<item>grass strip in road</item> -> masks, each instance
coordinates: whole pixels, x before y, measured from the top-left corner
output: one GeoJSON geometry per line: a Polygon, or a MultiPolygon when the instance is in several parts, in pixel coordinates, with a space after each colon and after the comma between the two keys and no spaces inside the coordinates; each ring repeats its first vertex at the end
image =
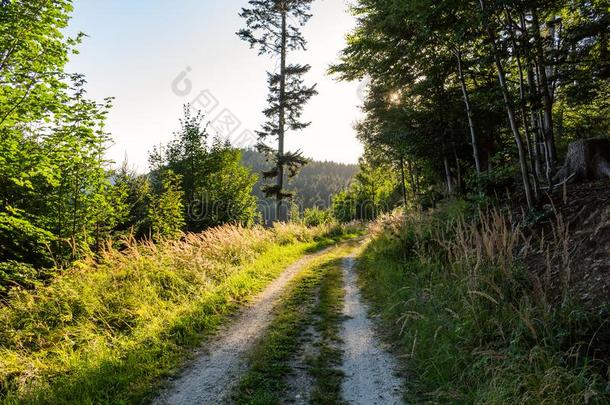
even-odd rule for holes
{"type": "Polygon", "coordinates": [[[328,405],[341,403],[341,386],[343,374],[339,369],[342,359],[342,351],[340,347],[340,331],[342,319],[342,312],[344,301],[343,275],[342,273],[343,259],[341,258],[329,263],[327,271],[322,281],[319,294],[319,301],[314,313],[317,320],[315,326],[321,337],[318,357],[312,360],[309,365],[311,374],[314,378],[314,387],[311,398],[312,404],[323,404],[328,405]]]}
{"type": "MultiPolygon", "coordinates": [[[[290,362],[299,350],[300,336],[313,321],[315,313],[320,316],[319,327],[326,336],[336,336],[342,294],[341,283],[341,259],[349,250],[350,246],[342,246],[315,260],[293,279],[277,306],[274,319],[267,331],[256,346],[250,356],[250,369],[243,377],[235,392],[234,399],[237,404],[276,404],[280,402],[287,387],[286,378],[291,371],[290,362]],[[321,293],[319,303],[315,304],[317,291],[321,293]]],[[[326,383],[320,382],[328,374],[332,364],[341,356],[334,352],[329,359],[323,361],[318,358],[310,370],[316,379],[316,392],[336,391],[338,376],[334,376],[332,380],[326,383]]]]}

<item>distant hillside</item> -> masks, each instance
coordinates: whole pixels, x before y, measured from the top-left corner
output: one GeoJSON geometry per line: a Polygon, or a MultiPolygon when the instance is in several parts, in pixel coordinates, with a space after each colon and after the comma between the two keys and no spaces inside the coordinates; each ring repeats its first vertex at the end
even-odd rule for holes
{"type": "MultiPolygon", "coordinates": [[[[304,167],[298,175],[290,181],[288,188],[295,192],[296,200],[302,208],[311,208],[315,206],[322,208],[327,208],[330,204],[332,196],[346,188],[359,170],[357,165],[344,164],[332,162],[320,162],[314,161],[304,167]]],[[[264,170],[268,170],[270,166],[265,160],[264,156],[257,152],[252,150],[243,150],[242,163],[246,166],[251,168],[255,173],[260,174],[264,170]]],[[[260,178],[254,190],[256,196],[261,199],[265,199],[260,189],[264,181],[260,178]]]]}

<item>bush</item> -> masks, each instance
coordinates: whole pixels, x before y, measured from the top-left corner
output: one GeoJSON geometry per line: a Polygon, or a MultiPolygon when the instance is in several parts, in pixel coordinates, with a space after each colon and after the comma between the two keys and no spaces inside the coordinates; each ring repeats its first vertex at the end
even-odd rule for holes
{"type": "Polygon", "coordinates": [[[305,209],[303,216],[303,222],[306,226],[311,227],[316,227],[322,225],[331,223],[333,220],[331,213],[327,210],[322,210],[316,207],[312,208],[305,209]]]}
{"type": "Polygon", "coordinates": [[[519,188],[521,184],[519,167],[512,162],[497,157],[492,160],[492,170],[483,172],[477,177],[475,172],[469,172],[466,178],[466,183],[469,189],[477,194],[489,197],[489,196],[498,198],[506,195],[507,193],[512,194],[519,188]]]}
{"type": "Polygon", "coordinates": [[[38,267],[46,267],[54,265],[51,255],[51,246],[56,242],[56,238],[49,232],[36,226],[30,222],[24,219],[4,213],[0,213],[0,262],[9,261],[26,262],[38,267]]]}
{"type": "Polygon", "coordinates": [[[41,276],[47,272],[42,272],[36,269],[32,266],[28,264],[15,261],[9,261],[7,262],[0,262],[0,297],[6,297],[11,289],[17,287],[30,289],[40,284],[41,276]]]}

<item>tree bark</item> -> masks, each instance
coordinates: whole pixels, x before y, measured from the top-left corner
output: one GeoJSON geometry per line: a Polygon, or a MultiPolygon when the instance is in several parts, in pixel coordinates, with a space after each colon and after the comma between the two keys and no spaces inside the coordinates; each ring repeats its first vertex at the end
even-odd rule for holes
{"type": "Polygon", "coordinates": [[[443,158],[443,160],[445,172],[447,187],[448,194],[453,194],[453,181],[451,172],[448,159],[446,155],[443,158]]]}
{"type": "Polygon", "coordinates": [[[401,182],[404,208],[406,209],[408,205],[408,201],[406,185],[405,167],[404,160],[404,156],[402,155],[401,154],[400,159],[401,182]]]}
{"type": "Polygon", "coordinates": [[[417,198],[418,190],[418,184],[416,183],[416,179],[414,171],[413,164],[411,160],[408,160],[407,162],[411,180],[411,184],[412,192],[414,200],[417,198]]]}
{"type": "Polygon", "coordinates": [[[287,21],[286,8],[285,4],[282,4],[282,27],[280,73],[280,89],[279,112],[278,139],[278,165],[277,163],[278,173],[277,182],[278,190],[276,210],[276,219],[281,222],[285,220],[282,210],[284,181],[284,165],[283,161],[284,153],[285,123],[285,103],[286,81],[286,64],[287,42],[287,21]]]}
{"type": "Polygon", "coordinates": [[[484,0],[479,0],[481,10],[485,19],[486,30],[490,41],[493,56],[498,73],[498,77],[506,108],[510,126],[517,146],[522,177],[527,204],[530,209],[534,207],[535,202],[533,196],[526,157],[526,153],[521,135],[516,121],[514,109],[510,94],[507,87],[505,71],[500,58],[496,43],[495,34],[492,28],[487,21],[484,0]]]}
{"type": "Polygon", "coordinates": [[[460,194],[463,190],[462,173],[462,172],[459,158],[457,152],[454,147],[454,156],[456,165],[457,183],[458,191],[460,194]]]}
{"type": "Polygon", "coordinates": [[[459,49],[455,51],[458,63],[458,71],[460,80],[461,88],[463,94],[464,102],[467,114],[468,122],[470,131],[472,148],[473,155],[477,176],[481,174],[481,170],[480,157],[478,149],[478,144],[473,119],[473,115],[470,103],[470,100],[466,84],[463,70],[462,57],[461,51],[459,49]]]}
{"type": "MultiPolygon", "coordinates": [[[[527,105],[525,83],[523,67],[521,60],[521,48],[517,42],[514,33],[514,27],[510,16],[510,12],[506,9],[506,16],[510,34],[511,41],[515,54],[514,56],[516,60],[517,64],[519,79],[520,111],[524,129],[528,155],[533,168],[535,165],[535,157],[534,146],[535,142],[532,141],[532,136],[528,122],[527,105]]],[[[532,186],[537,200],[539,195],[539,180],[536,172],[532,173],[532,186]]]]}
{"type": "MultiPolygon", "coordinates": [[[[539,104],[531,104],[530,118],[532,131],[533,149],[533,168],[538,179],[542,178],[543,175],[541,158],[542,152],[540,148],[541,140],[544,139],[544,134],[542,126],[542,122],[539,118],[539,104]]],[[[534,74],[532,59],[529,50],[529,46],[524,47],[524,52],[527,65],[527,77],[530,99],[540,103],[541,98],[534,74]]],[[[521,13],[521,23],[524,34],[523,34],[527,42],[528,36],[527,22],[524,15],[521,13]]]]}
{"type": "Polygon", "coordinates": [[[550,166],[547,170],[554,171],[554,163],[556,159],[556,155],[553,125],[553,114],[552,116],[553,103],[548,78],[546,71],[546,66],[544,58],[544,53],[542,45],[542,39],[540,33],[540,27],[537,10],[532,10],[532,25],[534,40],[535,55],[537,60],[537,71],[540,82],[540,88],[542,96],[544,119],[544,140],[549,159],[550,166]]]}

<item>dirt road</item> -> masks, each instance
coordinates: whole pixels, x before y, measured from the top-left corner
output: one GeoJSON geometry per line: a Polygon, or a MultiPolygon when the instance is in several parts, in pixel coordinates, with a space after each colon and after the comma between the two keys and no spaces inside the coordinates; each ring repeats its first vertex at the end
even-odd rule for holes
{"type": "MultiPolygon", "coordinates": [[[[234,322],[219,331],[209,342],[206,349],[196,356],[195,361],[152,403],[177,405],[188,404],[220,404],[229,402],[234,388],[244,373],[248,371],[248,354],[273,320],[274,308],[289,282],[312,260],[329,252],[330,248],[318,253],[306,256],[289,267],[248,307],[239,314],[234,322]]],[[[368,314],[368,307],[363,302],[357,283],[354,257],[344,257],[342,267],[345,294],[339,346],[343,352],[343,360],[340,368],[344,376],[341,388],[341,397],[346,403],[361,405],[386,405],[402,404],[403,383],[397,375],[398,366],[394,357],[383,348],[383,344],[376,336],[373,323],[368,314]]],[[[313,388],[313,381],[303,361],[294,364],[295,372],[287,384],[295,391],[285,399],[290,403],[306,403],[313,388]]],[[[302,343],[314,347],[319,336],[313,333],[313,339],[307,339],[302,343]]],[[[306,349],[302,357],[309,356],[306,349]]]]}
{"type": "Polygon", "coordinates": [[[403,386],[401,379],[396,376],[398,366],[394,357],[383,349],[382,343],[376,336],[373,323],[368,315],[368,308],[363,302],[357,283],[357,276],[354,270],[355,260],[352,256],[343,260],[343,272],[345,289],[344,314],[346,318],[343,324],[342,335],[344,353],[342,370],[345,375],[342,387],[342,398],[350,404],[375,405],[391,405],[404,403],[401,398],[403,386]]]}
{"type": "Polygon", "coordinates": [[[153,403],[177,405],[188,404],[219,404],[225,401],[230,394],[232,389],[247,368],[247,355],[253,345],[272,320],[272,309],[289,281],[303,269],[311,260],[328,252],[330,248],[317,253],[305,256],[286,269],[279,278],[274,281],[245,309],[238,315],[237,319],[228,326],[218,331],[215,338],[210,339],[208,347],[197,356],[195,361],[153,403]]]}

